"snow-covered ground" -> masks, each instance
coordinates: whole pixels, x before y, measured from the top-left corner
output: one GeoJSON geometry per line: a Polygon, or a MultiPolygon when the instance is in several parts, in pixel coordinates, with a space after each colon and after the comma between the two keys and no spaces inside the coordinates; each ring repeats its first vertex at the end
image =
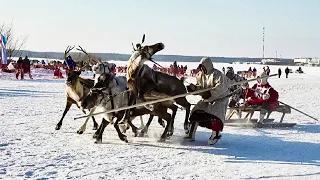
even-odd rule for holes
{"type": "MultiPolygon", "coordinates": [[[[293,110],[291,114],[286,115],[284,122],[294,122],[298,123],[294,128],[256,129],[225,126],[222,139],[214,146],[207,146],[207,140],[210,135],[210,131],[199,127],[196,136],[196,142],[183,142],[183,123],[185,112],[179,111],[175,120],[175,131],[173,136],[164,143],[157,142],[163,130],[155,120],[150,127],[148,137],[133,137],[130,129],[128,133],[129,144],[120,141],[113,126],[107,126],[103,138],[103,144],[94,144],[91,119],[85,133],[81,135],[75,133],[84,120],[73,120],[74,117],[82,115],[80,110],[73,106],[65,118],[61,130],[56,131],[55,126],[61,117],[65,104],[64,86],[64,79],[52,79],[52,72],[35,70],[33,68],[34,80],[28,80],[27,74],[24,81],[16,80],[14,74],[0,73],[0,179],[22,179],[26,178],[37,179],[158,179],[310,179],[320,179],[320,128],[317,122],[293,110]]],[[[320,118],[320,98],[319,93],[320,81],[319,76],[320,68],[312,67],[302,67],[306,74],[289,74],[289,79],[273,77],[269,79],[270,84],[280,93],[280,100],[317,118],[320,118]]],[[[219,69],[229,66],[233,66],[235,70],[246,70],[251,66],[261,70],[262,65],[242,65],[220,64],[215,63],[214,66],[219,69]]],[[[195,96],[187,96],[188,100],[192,103],[196,103],[199,97],[195,96]]],[[[270,66],[272,74],[281,66],[270,66]]],[[[188,68],[195,68],[198,63],[188,63],[188,68]]],[[[270,115],[277,119],[281,116],[278,112],[270,115]]],[[[84,73],[83,76],[92,77],[90,73],[84,73]]],[[[127,62],[115,62],[121,66],[127,62]]],[[[194,82],[194,78],[188,78],[187,81],[194,82]]],[[[137,118],[134,123],[139,126],[139,122],[137,118]]],[[[294,71],[298,67],[290,67],[294,71]]],[[[95,118],[100,122],[100,117],[95,118]]],[[[168,63],[159,63],[163,65],[168,63]]]]}

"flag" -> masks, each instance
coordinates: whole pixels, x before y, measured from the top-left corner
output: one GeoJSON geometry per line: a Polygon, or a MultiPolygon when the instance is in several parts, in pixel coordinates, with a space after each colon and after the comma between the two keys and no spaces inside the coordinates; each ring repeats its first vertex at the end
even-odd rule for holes
{"type": "Polygon", "coordinates": [[[7,64],[7,58],[5,44],[6,46],[7,41],[4,35],[1,34],[0,42],[1,48],[1,58],[2,62],[0,63],[4,64],[7,64]]]}
{"type": "Polygon", "coordinates": [[[6,37],[2,34],[1,33],[1,37],[0,41],[1,45],[5,45],[3,46],[5,47],[7,43],[7,41],[6,37]]]}

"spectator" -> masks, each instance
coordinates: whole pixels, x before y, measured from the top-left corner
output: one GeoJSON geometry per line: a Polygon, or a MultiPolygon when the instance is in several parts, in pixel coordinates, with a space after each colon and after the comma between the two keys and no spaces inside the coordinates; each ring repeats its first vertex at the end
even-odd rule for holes
{"type": "Polygon", "coordinates": [[[280,67],[278,70],[278,76],[280,79],[281,75],[282,72],[280,67]]]}
{"type": "Polygon", "coordinates": [[[254,66],[252,73],[253,71],[253,77],[255,78],[257,74],[257,70],[254,66]]]}
{"type": "Polygon", "coordinates": [[[29,78],[32,79],[33,79],[31,74],[30,65],[30,59],[29,61],[28,56],[25,56],[25,59],[23,61],[23,75],[21,76],[24,76],[24,73],[28,73],[29,74],[29,78]]]}
{"type": "Polygon", "coordinates": [[[19,57],[18,61],[17,62],[17,68],[16,79],[18,79],[20,73],[21,79],[21,80],[25,79],[24,78],[23,74],[24,76],[23,67],[23,61],[22,57],[19,57]]]}
{"type": "Polygon", "coordinates": [[[285,70],[286,78],[288,78],[288,75],[290,71],[288,67],[287,66],[285,70]]]}
{"type": "Polygon", "coordinates": [[[66,59],[63,64],[65,66],[67,66],[67,71],[74,71],[76,66],[76,65],[74,61],[70,55],[66,58],[66,59]]]}

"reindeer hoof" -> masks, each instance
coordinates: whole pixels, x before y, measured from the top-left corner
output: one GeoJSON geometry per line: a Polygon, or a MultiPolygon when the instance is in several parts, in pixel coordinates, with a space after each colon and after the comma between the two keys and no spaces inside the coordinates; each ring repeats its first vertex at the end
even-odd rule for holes
{"type": "Polygon", "coordinates": [[[79,130],[78,129],[77,134],[83,134],[83,131],[79,130]]]}
{"type": "Polygon", "coordinates": [[[121,140],[127,143],[128,143],[127,137],[124,135],[120,137],[121,140]]]}
{"type": "Polygon", "coordinates": [[[184,126],[185,134],[189,134],[189,124],[187,123],[188,124],[184,124],[184,126]]]}
{"type": "Polygon", "coordinates": [[[98,134],[94,134],[93,137],[95,140],[98,136],[98,134]]]}
{"type": "Polygon", "coordinates": [[[142,130],[138,135],[138,137],[144,137],[145,134],[142,130]]]}
{"type": "Polygon", "coordinates": [[[55,130],[60,130],[61,126],[62,125],[56,125],[55,130]]]}
{"type": "Polygon", "coordinates": [[[163,120],[157,122],[160,124],[163,128],[165,128],[165,124],[163,120]]]}
{"type": "Polygon", "coordinates": [[[189,134],[189,130],[186,130],[185,128],[185,134],[189,134]]]}
{"type": "Polygon", "coordinates": [[[167,139],[162,137],[157,141],[160,142],[165,142],[166,140],[167,139]]]}
{"type": "Polygon", "coordinates": [[[101,144],[102,143],[102,139],[98,139],[93,143],[97,144],[101,144]]]}

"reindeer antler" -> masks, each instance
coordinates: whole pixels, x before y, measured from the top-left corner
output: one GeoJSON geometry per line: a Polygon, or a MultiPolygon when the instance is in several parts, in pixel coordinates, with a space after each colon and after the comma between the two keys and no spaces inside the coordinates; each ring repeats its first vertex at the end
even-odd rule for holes
{"type": "Polygon", "coordinates": [[[143,44],[145,40],[145,34],[143,34],[142,41],[141,45],[142,44],[143,44]]]}
{"type": "Polygon", "coordinates": [[[73,49],[74,49],[75,46],[71,47],[73,46],[67,46],[67,47],[64,54],[64,59],[66,59],[68,53],[73,49]]]}
{"type": "Polygon", "coordinates": [[[87,53],[85,49],[84,49],[79,45],[77,46],[80,48],[76,48],[77,50],[82,52],[88,56],[88,62],[89,66],[92,66],[90,62],[91,61],[93,61],[93,63],[98,63],[102,61],[91,58],[89,54],[87,53]]]}
{"type": "Polygon", "coordinates": [[[82,52],[86,54],[89,58],[90,60],[90,55],[87,53],[85,49],[84,49],[79,45],[77,46],[80,48],[76,48],[77,50],[82,52]]]}
{"type": "Polygon", "coordinates": [[[136,51],[134,44],[132,43],[133,50],[136,51]]]}
{"type": "Polygon", "coordinates": [[[132,44],[134,51],[142,49],[141,48],[141,47],[145,40],[145,35],[144,33],[142,39],[141,43],[137,43],[135,47],[133,43],[132,44]]]}

